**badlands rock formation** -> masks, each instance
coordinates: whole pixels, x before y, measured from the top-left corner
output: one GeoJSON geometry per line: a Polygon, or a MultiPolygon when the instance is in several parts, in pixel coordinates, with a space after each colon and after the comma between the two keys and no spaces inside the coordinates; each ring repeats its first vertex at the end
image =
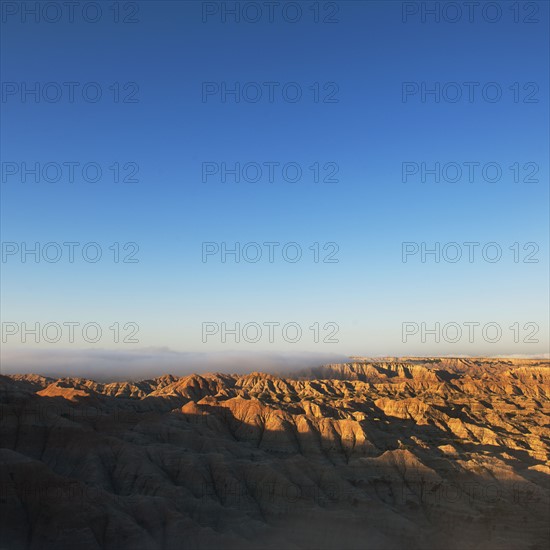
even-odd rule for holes
{"type": "Polygon", "coordinates": [[[547,361],[479,359],[397,358],[374,360],[355,358],[352,363],[324,366],[282,378],[271,374],[166,376],[151,380],[104,384],[81,378],[52,379],[34,375],[0,376],[0,550],[144,549],[358,549],[543,550],[550,542],[549,526],[550,369],[547,361]]]}

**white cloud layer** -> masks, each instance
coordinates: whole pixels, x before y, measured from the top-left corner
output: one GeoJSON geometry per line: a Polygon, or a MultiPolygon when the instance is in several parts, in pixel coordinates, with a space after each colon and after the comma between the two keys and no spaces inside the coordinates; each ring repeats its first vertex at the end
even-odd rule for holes
{"type": "Polygon", "coordinates": [[[349,357],[339,354],[318,353],[310,352],[288,353],[252,352],[229,351],[221,352],[180,352],[165,348],[144,348],[123,351],[94,349],[75,350],[65,349],[2,350],[1,355],[1,374],[34,373],[54,377],[86,377],[104,381],[125,380],[134,380],[154,377],[165,374],[184,375],[192,373],[217,372],[234,373],[243,373],[257,371],[278,372],[282,373],[323,364],[349,361],[349,357]]]}

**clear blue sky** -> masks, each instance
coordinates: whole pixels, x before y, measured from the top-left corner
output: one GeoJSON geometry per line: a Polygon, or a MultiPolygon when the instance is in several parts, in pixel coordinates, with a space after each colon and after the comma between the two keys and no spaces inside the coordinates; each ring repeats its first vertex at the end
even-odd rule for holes
{"type": "MultiPolygon", "coordinates": [[[[257,23],[236,22],[213,2],[139,2],[136,23],[114,23],[110,1],[96,24],[83,19],[81,3],[71,24],[65,11],[60,21],[34,23],[33,15],[2,13],[2,243],[99,242],[104,256],[95,264],[83,260],[78,247],[73,264],[65,247],[61,261],[21,262],[20,250],[2,259],[2,322],[98,322],[105,334],[98,343],[68,342],[65,332],[58,343],[22,343],[19,334],[7,338],[3,351],[168,348],[177,352],[308,351],[343,354],[539,354],[548,352],[549,109],[548,110],[549,16],[547,2],[536,2],[537,12],[513,11],[512,2],[500,2],[501,20],[491,23],[494,13],[476,11],[472,23],[465,14],[455,23],[412,12],[425,3],[358,1],[319,4],[321,16],[339,21],[335,23],[314,23],[313,2],[300,2],[303,17],[293,24],[275,7],[273,23],[265,12],[257,23]],[[202,343],[202,323],[299,322],[304,334],[298,343],[286,342],[277,332],[272,344],[265,331],[258,343],[221,342],[219,334],[202,343]],[[217,174],[203,182],[202,163],[297,163],[304,172],[299,182],[284,181],[277,168],[270,184],[265,172],[259,182],[235,182],[229,174],[224,184],[217,174]],[[202,261],[202,242],[280,242],[272,264],[265,253],[259,262],[221,262],[219,253],[202,261]],[[490,343],[478,333],[470,343],[466,333],[458,343],[428,336],[422,343],[421,323],[496,322],[503,329],[499,343],[490,343]],[[424,264],[419,253],[402,262],[402,242],[479,242],[473,263],[464,256],[456,264],[429,256],[424,264]],[[419,173],[403,181],[402,163],[480,163],[474,180],[422,182],[419,173]],[[59,181],[22,181],[20,170],[36,163],[98,163],[103,176],[95,183],[82,179],[80,168],[70,184],[66,170],[59,181]],[[203,83],[258,83],[265,95],[256,103],[228,96],[224,103],[219,92],[203,98],[203,83]],[[420,91],[403,100],[403,81],[431,86],[457,83],[464,97],[452,103],[457,86],[449,84],[438,102],[429,94],[423,103],[420,91]],[[139,326],[138,343],[116,343],[108,326],[133,322],[139,326]],[[139,244],[138,263],[113,262],[113,242],[139,244]],[[315,343],[309,325],[337,323],[339,343],[315,343]],[[337,263],[313,262],[312,243],[338,243],[337,263]],[[136,182],[113,182],[112,163],[137,163],[136,182]],[[312,164],[338,164],[337,182],[313,182],[312,164]],[[38,82],[52,97],[61,85],[63,97],[57,102],[20,94],[38,82]],[[300,243],[304,257],[295,263],[284,262],[279,251],[288,242],[300,243]],[[480,248],[493,241],[503,248],[500,262],[484,261],[480,248]],[[288,82],[299,83],[303,94],[296,104],[282,99],[282,88],[288,82]],[[501,181],[484,181],[480,167],[492,161],[503,169],[501,181]],[[96,82],[104,95],[96,103],[82,99],[84,83],[96,82]],[[481,94],[485,84],[493,82],[503,91],[500,101],[490,102],[481,94]],[[523,261],[525,243],[536,243],[538,264],[523,261]],[[417,323],[420,332],[402,341],[402,322],[417,323]],[[525,323],[537,323],[539,343],[523,342],[533,328],[525,323]],[[63,82],[79,82],[72,103],[63,82]],[[471,103],[464,82],[478,82],[471,103]],[[265,82],[278,82],[270,103],[265,82]],[[320,83],[320,102],[313,101],[313,83],[320,83]],[[119,82],[119,102],[113,102],[113,83],[119,82]],[[519,183],[509,167],[519,162],[519,183]],[[519,263],[509,247],[519,242],[519,263]],[[509,327],[519,322],[519,343],[509,327]],[[535,165],[539,172],[523,182],[535,165]]],[[[259,87],[248,85],[250,98],[259,87]]],[[[485,89],[491,99],[496,87],[485,89]]]]}

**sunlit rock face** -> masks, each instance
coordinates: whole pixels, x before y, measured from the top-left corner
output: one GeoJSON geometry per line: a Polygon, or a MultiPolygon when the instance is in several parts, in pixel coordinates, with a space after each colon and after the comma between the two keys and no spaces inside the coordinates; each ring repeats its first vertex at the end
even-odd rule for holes
{"type": "Polygon", "coordinates": [[[322,366],[282,378],[271,374],[166,376],[150,380],[104,384],[80,378],[51,379],[34,375],[0,376],[0,548],[13,549],[284,549],[457,549],[534,550],[548,548],[550,412],[550,368],[547,361],[526,360],[410,358],[375,360],[355,358],[352,363],[322,366]]]}

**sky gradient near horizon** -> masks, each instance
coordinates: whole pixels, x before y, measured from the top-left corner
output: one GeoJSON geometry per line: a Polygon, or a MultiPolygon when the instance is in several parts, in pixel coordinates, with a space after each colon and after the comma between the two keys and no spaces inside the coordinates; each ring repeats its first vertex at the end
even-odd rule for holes
{"type": "MultiPolygon", "coordinates": [[[[56,23],[54,12],[38,14],[2,11],[1,31],[2,283],[1,298],[4,368],[22,368],[35,348],[78,355],[82,349],[134,354],[139,349],[200,353],[244,352],[367,355],[541,355],[549,352],[549,100],[549,4],[535,1],[530,11],[511,2],[496,2],[502,12],[478,9],[470,23],[466,12],[453,24],[454,11],[441,12],[439,22],[421,10],[425,2],[283,2],[275,6],[271,22],[264,2],[173,2],[101,3],[103,13],[83,12],[79,2],[72,24],[66,11],[56,23]],[[22,325],[64,327],[57,343],[57,327],[22,341],[22,325]],[[103,256],[96,263],[81,257],[84,243],[98,243],[103,256]],[[95,343],[82,337],[81,327],[87,323],[99,325],[103,336],[95,343]],[[52,258],[61,250],[59,262],[20,253],[38,243],[52,258]],[[247,257],[221,256],[222,247],[234,248],[237,241],[247,257]],[[240,322],[240,342],[230,333],[222,340],[222,322],[230,329],[240,322]],[[238,182],[230,171],[223,176],[223,162],[228,169],[249,164],[238,182]],[[431,253],[422,260],[422,242],[429,249],[440,243],[439,263],[431,253]],[[68,322],[76,322],[74,343],[69,341],[68,322]],[[441,169],[439,183],[429,171],[438,162],[441,169]],[[242,21],[224,10],[236,4],[242,21]],[[39,162],[40,174],[21,175],[39,162]],[[66,242],[77,243],[73,263],[66,242]],[[69,181],[69,163],[75,163],[74,179],[69,181]],[[272,263],[266,242],[275,243],[272,263]],[[66,82],[76,82],[72,99],[66,82]],[[293,263],[297,248],[298,243],[303,257],[293,263]]],[[[92,259],[98,246],[90,245],[86,251],[92,259]]]]}

